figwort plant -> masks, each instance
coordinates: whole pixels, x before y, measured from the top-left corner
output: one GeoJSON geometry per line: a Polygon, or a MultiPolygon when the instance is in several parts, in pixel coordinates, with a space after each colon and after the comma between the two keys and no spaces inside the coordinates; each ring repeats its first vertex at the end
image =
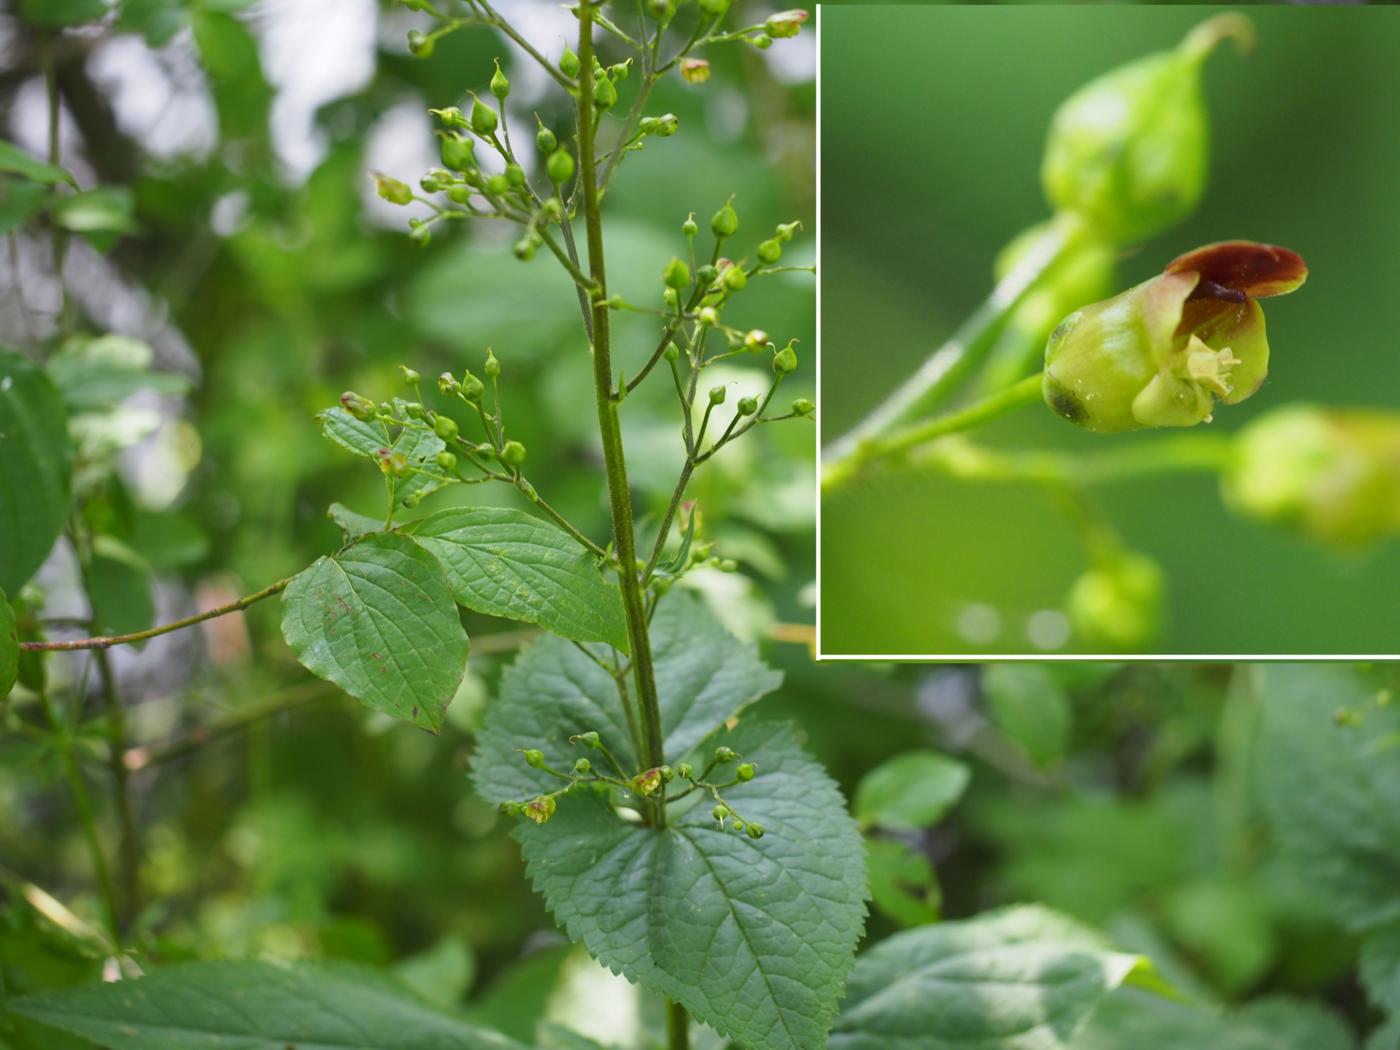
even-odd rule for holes
{"type": "Polygon", "coordinates": [[[1253,43],[1252,23],[1233,12],[1203,21],[1174,49],[1137,60],[1086,85],[1059,106],[1049,129],[1040,176],[1054,216],[1016,237],[997,260],[999,282],[986,301],[951,338],[861,423],[823,449],[822,487],[827,497],[883,470],[925,471],[969,480],[1030,482],[1048,487],[1071,512],[1082,531],[1090,565],[1067,595],[1067,613],[1081,644],[1102,649],[1133,649],[1149,643],[1159,624],[1164,580],[1152,557],[1125,548],[1087,493],[1099,480],[1160,471],[1201,470],[1219,473],[1227,506],[1248,517],[1287,525],[1322,543],[1352,546],[1395,534],[1400,513],[1400,422],[1390,415],[1283,406],[1232,435],[1190,434],[1072,458],[1050,453],[986,448],[966,436],[983,425],[1027,406],[1042,405],[1082,429],[1107,434],[1144,429],[1193,427],[1258,392],[1271,366],[1261,299],[1295,291],[1308,276],[1303,258],[1286,248],[1238,240],[1206,245],[1171,261],[1158,276],[1109,298],[1116,254],[1176,224],[1193,212],[1205,189],[1209,136],[1200,75],[1206,58],[1221,41],[1232,38],[1246,51],[1253,43]]]}

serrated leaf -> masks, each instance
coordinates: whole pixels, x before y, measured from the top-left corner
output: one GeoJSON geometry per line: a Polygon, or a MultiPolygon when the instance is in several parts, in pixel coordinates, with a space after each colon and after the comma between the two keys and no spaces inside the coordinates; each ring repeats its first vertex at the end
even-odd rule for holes
{"type": "MultiPolygon", "coordinates": [[[[613,677],[567,640],[547,636],[526,649],[503,675],[498,696],[487,709],[479,740],[473,773],[478,791],[493,803],[525,797],[551,789],[559,783],[521,762],[515,748],[539,748],[555,768],[569,768],[581,752],[567,743],[568,736],[595,730],[630,773],[640,767],[613,677]]],[[[781,684],[781,675],[761,662],[755,646],[738,641],[717,622],[698,598],[674,590],[662,600],[653,618],[650,631],[667,760],[676,763],[727,719],[781,684]]]]}
{"type": "Polygon", "coordinates": [[[0,347],[0,588],[14,595],[43,563],[66,522],[71,505],[72,455],[63,403],[51,380],[37,367],[17,352],[0,347]]]}
{"type": "Polygon", "coordinates": [[[18,638],[15,617],[4,591],[0,588],[0,701],[8,696],[17,679],[19,660],[18,638]]]}
{"type": "Polygon", "coordinates": [[[77,182],[69,172],[62,168],[39,160],[9,141],[0,140],[0,172],[17,175],[34,182],[46,185],[65,183],[76,188],[77,182]]]}
{"type": "Polygon", "coordinates": [[[400,504],[411,495],[424,496],[451,483],[452,478],[435,476],[437,469],[432,460],[447,446],[433,432],[407,427],[394,436],[385,423],[358,420],[340,407],[333,407],[318,414],[317,418],[326,437],[347,450],[364,457],[377,461],[380,449],[389,448],[404,455],[413,466],[431,471],[434,475],[416,474],[397,480],[395,487],[395,501],[400,504]]]}
{"type": "Polygon", "coordinates": [[[1314,1003],[1282,999],[1261,999],[1233,1013],[1186,1003],[1170,1001],[1126,989],[1109,997],[1074,1043],[1074,1050],[1183,1050],[1187,1048],[1207,1050],[1352,1050],[1356,1043],[1346,1026],[1331,1010],[1314,1003]]]}
{"type": "Polygon", "coordinates": [[[1068,699],[1052,672],[1044,665],[1017,663],[988,665],[982,676],[982,687],[992,719],[1004,733],[1020,747],[1034,764],[1044,767],[1055,763],[1063,757],[1068,746],[1073,714],[1068,699]]]}
{"type": "Polygon", "coordinates": [[[339,503],[333,503],[328,509],[327,516],[339,527],[346,542],[352,542],[376,532],[384,531],[384,518],[375,518],[352,511],[339,503]]]}
{"type": "Polygon", "coordinates": [[[717,827],[709,812],[713,802],[700,792],[669,808],[667,829],[659,832],[620,818],[598,797],[564,797],[555,816],[542,827],[523,824],[516,830],[532,881],[568,934],[608,967],[686,1006],[694,1017],[753,1050],[822,1047],[862,925],[866,885],[861,841],[832,780],[794,743],[790,726],[743,722],[732,734],[717,738],[759,765],[759,777],[726,795],[745,819],[762,823],[767,833],[759,840],[717,827]]]}
{"type": "Polygon", "coordinates": [[[10,1001],[10,1009],[20,1016],[83,1037],[112,1050],[284,1050],[290,1047],[314,1047],[318,1050],[519,1050],[522,1044],[433,1008],[376,972],[352,967],[302,964],[285,968],[271,963],[217,961],[184,964],[158,970],[141,979],[70,988],[10,1001]]]}
{"type": "Polygon", "coordinates": [[[1259,716],[1253,771],[1260,800],[1283,856],[1317,892],[1318,902],[1346,927],[1358,930],[1400,920],[1400,747],[1400,709],[1369,705],[1375,694],[1354,668],[1338,665],[1261,665],[1255,669],[1259,716]],[[1343,708],[1366,708],[1357,724],[1335,716],[1343,708]]]}
{"type": "Polygon", "coordinates": [[[898,933],[861,955],[850,978],[844,1003],[828,1044],[831,1050],[1056,1050],[1068,1047],[1103,998],[1147,964],[1140,956],[1112,952],[1096,935],[1068,919],[1040,907],[1012,907],[960,922],[947,922],[898,933]]]}
{"type": "Polygon", "coordinates": [[[934,751],[922,750],[903,753],[883,763],[863,776],[855,792],[853,807],[857,819],[864,824],[876,824],[890,829],[913,830],[930,826],[942,819],[963,794],[970,779],[970,772],[966,764],[934,751]]]}
{"type": "Polygon", "coordinates": [[[291,581],[283,595],[282,633],[302,664],[317,675],[331,681],[372,708],[437,731],[464,674],[469,645],[440,568],[431,556],[410,540],[391,533],[375,534],[334,555],[321,558],[291,581]]]}
{"type": "Polygon", "coordinates": [[[604,577],[595,558],[562,530],[548,522],[511,508],[470,507],[445,510],[414,524],[410,534],[441,562],[456,601],[465,607],[488,614],[537,624],[561,636],[579,641],[607,642],[625,653],[629,650],[619,587],[604,577]]]}

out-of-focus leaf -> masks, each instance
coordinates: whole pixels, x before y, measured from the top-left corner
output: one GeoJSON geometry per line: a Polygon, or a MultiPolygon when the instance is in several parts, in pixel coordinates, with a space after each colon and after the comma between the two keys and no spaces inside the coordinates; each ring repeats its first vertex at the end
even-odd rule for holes
{"type": "Polygon", "coordinates": [[[291,581],[283,595],[283,635],[302,664],[318,676],[330,680],[372,708],[436,731],[463,676],[469,645],[440,567],[427,552],[406,538],[388,532],[368,536],[345,551],[319,559],[291,581]]]}
{"type": "Polygon", "coordinates": [[[1400,1023],[1400,922],[1374,931],[1363,942],[1359,968],[1361,979],[1372,1001],[1392,1015],[1400,1023]]]}
{"type": "Polygon", "coordinates": [[[52,548],[68,516],[72,498],[71,489],[72,455],[63,405],[58,392],[48,377],[24,356],[0,346],[0,587],[13,595],[32,576],[52,548]]]}
{"type": "Polygon", "coordinates": [[[1273,961],[1274,935],[1267,899],[1249,881],[1207,877],[1184,882],[1167,896],[1164,902],[1165,927],[1177,943],[1187,949],[1219,987],[1232,992],[1242,991],[1254,983],[1273,961]]]}
{"type": "Polygon", "coordinates": [[[133,512],[130,545],[156,573],[189,567],[202,560],[209,552],[210,542],[208,534],[196,519],[189,514],[176,511],[154,512],[138,508],[133,512]]]}
{"type": "Polygon", "coordinates": [[[461,1002],[471,985],[476,973],[476,958],[469,945],[461,937],[445,936],[428,950],[405,959],[395,965],[394,972],[400,980],[427,1001],[443,1007],[451,1007],[461,1002]]]}
{"type": "Polygon", "coordinates": [[[94,633],[116,635],[138,632],[152,625],[155,613],[149,570],[132,551],[109,537],[101,537],[99,546],[85,568],[85,580],[92,606],[94,633]]]}
{"type": "Polygon", "coordinates": [[[872,900],[876,908],[902,926],[916,926],[939,921],[941,913],[941,893],[931,861],[899,839],[871,838],[866,841],[867,860],[872,900]]]}
{"type": "Polygon", "coordinates": [[[54,219],[57,224],[73,232],[83,235],[100,251],[108,250],[120,236],[134,232],[138,229],[134,216],[134,196],[128,187],[105,186],[62,198],[53,208],[54,219]]]}
{"type": "Polygon", "coordinates": [[[274,94],[263,73],[256,41],[246,27],[231,14],[217,9],[214,4],[201,4],[192,19],[196,43],[213,91],[222,134],[226,138],[239,139],[259,136],[265,133],[267,112],[274,94]]]}
{"type": "Polygon", "coordinates": [[[62,182],[76,188],[77,182],[69,172],[58,166],[50,164],[35,158],[11,142],[0,139],[0,172],[17,175],[32,182],[48,185],[62,182]]]}
{"type": "Polygon", "coordinates": [[[109,11],[103,0],[20,0],[19,9],[25,20],[39,26],[59,27],[72,25],[101,18],[109,11]]]}
{"type": "Polygon", "coordinates": [[[72,412],[103,411],[113,407],[138,390],[147,389],[162,395],[177,396],[189,391],[189,382],[185,377],[174,373],[151,371],[153,352],[143,341],[116,334],[107,334],[96,337],[76,337],[66,342],[47,364],[48,372],[72,412]]]}
{"type": "Polygon", "coordinates": [[[886,761],[863,776],[856,789],[853,805],[855,816],[864,825],[874,824],[893,829],[910,830],[927,827],[941,820],[962,795],[970,779],[970,771],[965,764],[937,752],[924,750],[907,752],[886,761]]]}
{"type": "Polygon", "coordinates": [[[3,590],[0,588],[0,701],[7,697],[17,680],[19,663],[18,637],[14,613],[3,590]]]}
{"type": "Polygon", "coordinates": [[[42,210],[49,193],[44,184],[13,177],[0,178],[0,235],[7,234],[19,228],[33,216],[42,210]]]}
{"type": "Polygon", "coordinates": [[[1232,1013],[1125,990],[1109,997],[1074,1044],[1074,1050],[1183,1050],[1188,1047],[1215,1050],[1353,1050],[1356,1042],[1344,1023],[1330,1010],[1317,1004],[1283,999],[1260,1000],[1232,1013]]]}
{"type": "Polygon", "coordinates": [[[982,676],[982,687],[992,718],[1005,734],[1019,745],[1029,758],[1038,766],[1052,765],[1063,757],[1068,746],[1072,720],[1069,700],[1051,672],[1041,665],[1026,663],[988,665],[982,676]]]}
{"type": "MultiPolygon", "coordinates": [[[[187,23],[187,0],[121,0],[120,11],[117,21],[117,28],[140,33],[151,47],[158,48],[167,43],[187,23]]],[[[206,2],[201,5],[207,8],[210,4],[206,2]]]]}

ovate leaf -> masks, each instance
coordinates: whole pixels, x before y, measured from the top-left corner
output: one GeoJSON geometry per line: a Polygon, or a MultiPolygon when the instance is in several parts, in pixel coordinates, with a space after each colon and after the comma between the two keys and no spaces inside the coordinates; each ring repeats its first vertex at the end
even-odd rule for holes
{"type": "Polygon", "coordinates": [[[867,773],[858,784],[853,805],[856,817],[863,824],[906,830],[928,827],[940,820],[962,795],[970,778],[970,771],[965,764],[934,751],[923,750],[904,753],[889,760],[867,773]]]}
{"type": "Polygon", "coordinates": [[[15,595],[44,561],[61,531],[71,507],[72,457],[64,408],[58,392],[45,374],[19,353],[0,347],[0,588],[15,595]]]}
{"type": "Polygon", "coordinates": [[[464,674],[469,644],[439,566],[426,551],[402,536],[380,532],[345,550],[318,560],[294,579],[283,595],[282,633],[301,663],[318,676],[330,680],[372,708],[437,731],[464,674]]]}
{"type": "Polygon", "coordinates": [[[4,140],[0,140],[0,172],[17,175],[34,182],[46,185],[65,183],[76,188],[77,184],[73,176],[63,168],[43,162],[12,143],[4,140]]]}
{"type": "Polygon", "coordinates": [[[1258,795],[1283,856],[1316,891],[1319,903],[1344,925],[1358,930],[1400,920],[1400,709],[1369,704],[1375,694],[1354,668],[1341,665],[1261,665],[1255,669],[1255,693],[1258,699],[1258,739],[1253,755],[1258,795]],[[1336,718],[1342,708],[1361,708],[1365,714],[1357,720],[1336,718]]]}
{"type": "MultiPolygon", "coordinates": [[[[582,752],[566,743],[568,736],[594,730],[631,773],[639,769],[617,686],[611,674],[563,638],[547,637],[531,645],[503,675],[498,698],[487,708],[473,771],[479,792],[494,803],[524,797],[554,788],[559,783],[521,761],[514,748],[539,748],[555,768],[569,768],[582,752]]],[[[738,641],[717,622],[698,598],[675,590],[660,602],[650,630],[667,760],[675,764],[727,719],[781,684],[781,675],[762,663],[754,646],[738,641]]]]}
{"type": "Polygon", "coordinates": [[[1060,760],[1068,747],[1072,716],[1069,700],[1051,671],[1045,665],[1018,663],[989,665],[982,675],[982,687],[992,719],[1006,735],[1020,747],[1034,764],[1046,767],[1060,760]]]}
{"type": "Polygon", "coordinates": [[[595,558],[558,527],[515,509],[489,507],[455,508],[431,516],[414,525],[411,535],[441,562],[457,603],[482,613],[533,623],[573,640],[606,642],[626,653],[627,637],[619,586],[604,578],[595,558]]]}
{"type": "Polygon", "coordinates": [[[700,792],[669,807],[667,828],[661,832],[622,819],[599,797],[565,797],[552,820],[540,827],[523,823],[517,830],[531,879],[569,935],[608,967],[686,1006],[696,1018],[752,1050],[806,1050],[823,1045],[862,925],[866,878],[860,840],[834,783],[797,746],[787,725],[744,724],[719,739],[759,765],[760,776],[727,796],[744,819],[761,823],[767,832],[760,840],[717,827],[709,812],[714,802],[700,792]]]}
{"type": "Polygon", "coordinates": [[[1139,972],[1148,972],[1142,957],[1110,951],[1094,934],[1063,917],[1040,907],[1014,907],[959,922],[947,922],[895,934],[865,953],[857,963],[828,1046],[833,1050],[1057,1050],[1068,1047],[1105,995],[1139,972]]]}
{"type": "Polygon", "coordinates": [[[452,479],[440,474],[434,462],[435,458],[447,446],[433,432],[417,429],[403,429],[398,435],[391,435],[390,428],[385,423],[358,420],[339,406],[322,411],[317,417],[325,436],[338,445],[360,456],[377,460],[381,449],[389,448],[404,455],[412,466],[428,472],[413,474],[395,482],[395,498],[400,504],[411,495],[426,495],[450,483],[452,479]]]}
{"type": "Polygon", "coordinates": [[[433,1008],[377,973],[352,967],[299,965],[285,968],[267,962],[195,962],[158,970],[141,979],[71,988],[12,1001],[9,1007],[20,1016],[87,1039],[112,1050],[284,1050],[293,1047],[321,1050],[520,1050],[522,1044],[433,1008]]]}
{"type": "Polygon", "coordinates": [[[3,590],[0,590],[0,700],[4,699],[9,693],[17,680],[19,659],[18,637],[14,613],[3,590]]]}
{"type": "Polygon", "coordinates": [[[328,509],[328,517],[339,527],[346,542],[352,542],[372,533],[384,531],[385,523],[383,517],[375,518],[352,511],[339,503],[333,503],[328,509]]]}

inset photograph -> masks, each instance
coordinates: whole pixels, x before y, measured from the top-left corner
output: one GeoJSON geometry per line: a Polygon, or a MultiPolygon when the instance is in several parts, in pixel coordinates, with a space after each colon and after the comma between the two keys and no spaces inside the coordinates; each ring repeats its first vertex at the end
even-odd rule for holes
{"type": "Polygon", "coordinates": [[[819,651],[823,657],[1371,655],[1400,653],[1400,374],[1396,368],[1400,210],[1392,179],[1400,163],[1400,84],[1391,71],[1400,46],[1400,13],[1388,8],[993,8],[829,7],[822,28],[819,651]]]}

